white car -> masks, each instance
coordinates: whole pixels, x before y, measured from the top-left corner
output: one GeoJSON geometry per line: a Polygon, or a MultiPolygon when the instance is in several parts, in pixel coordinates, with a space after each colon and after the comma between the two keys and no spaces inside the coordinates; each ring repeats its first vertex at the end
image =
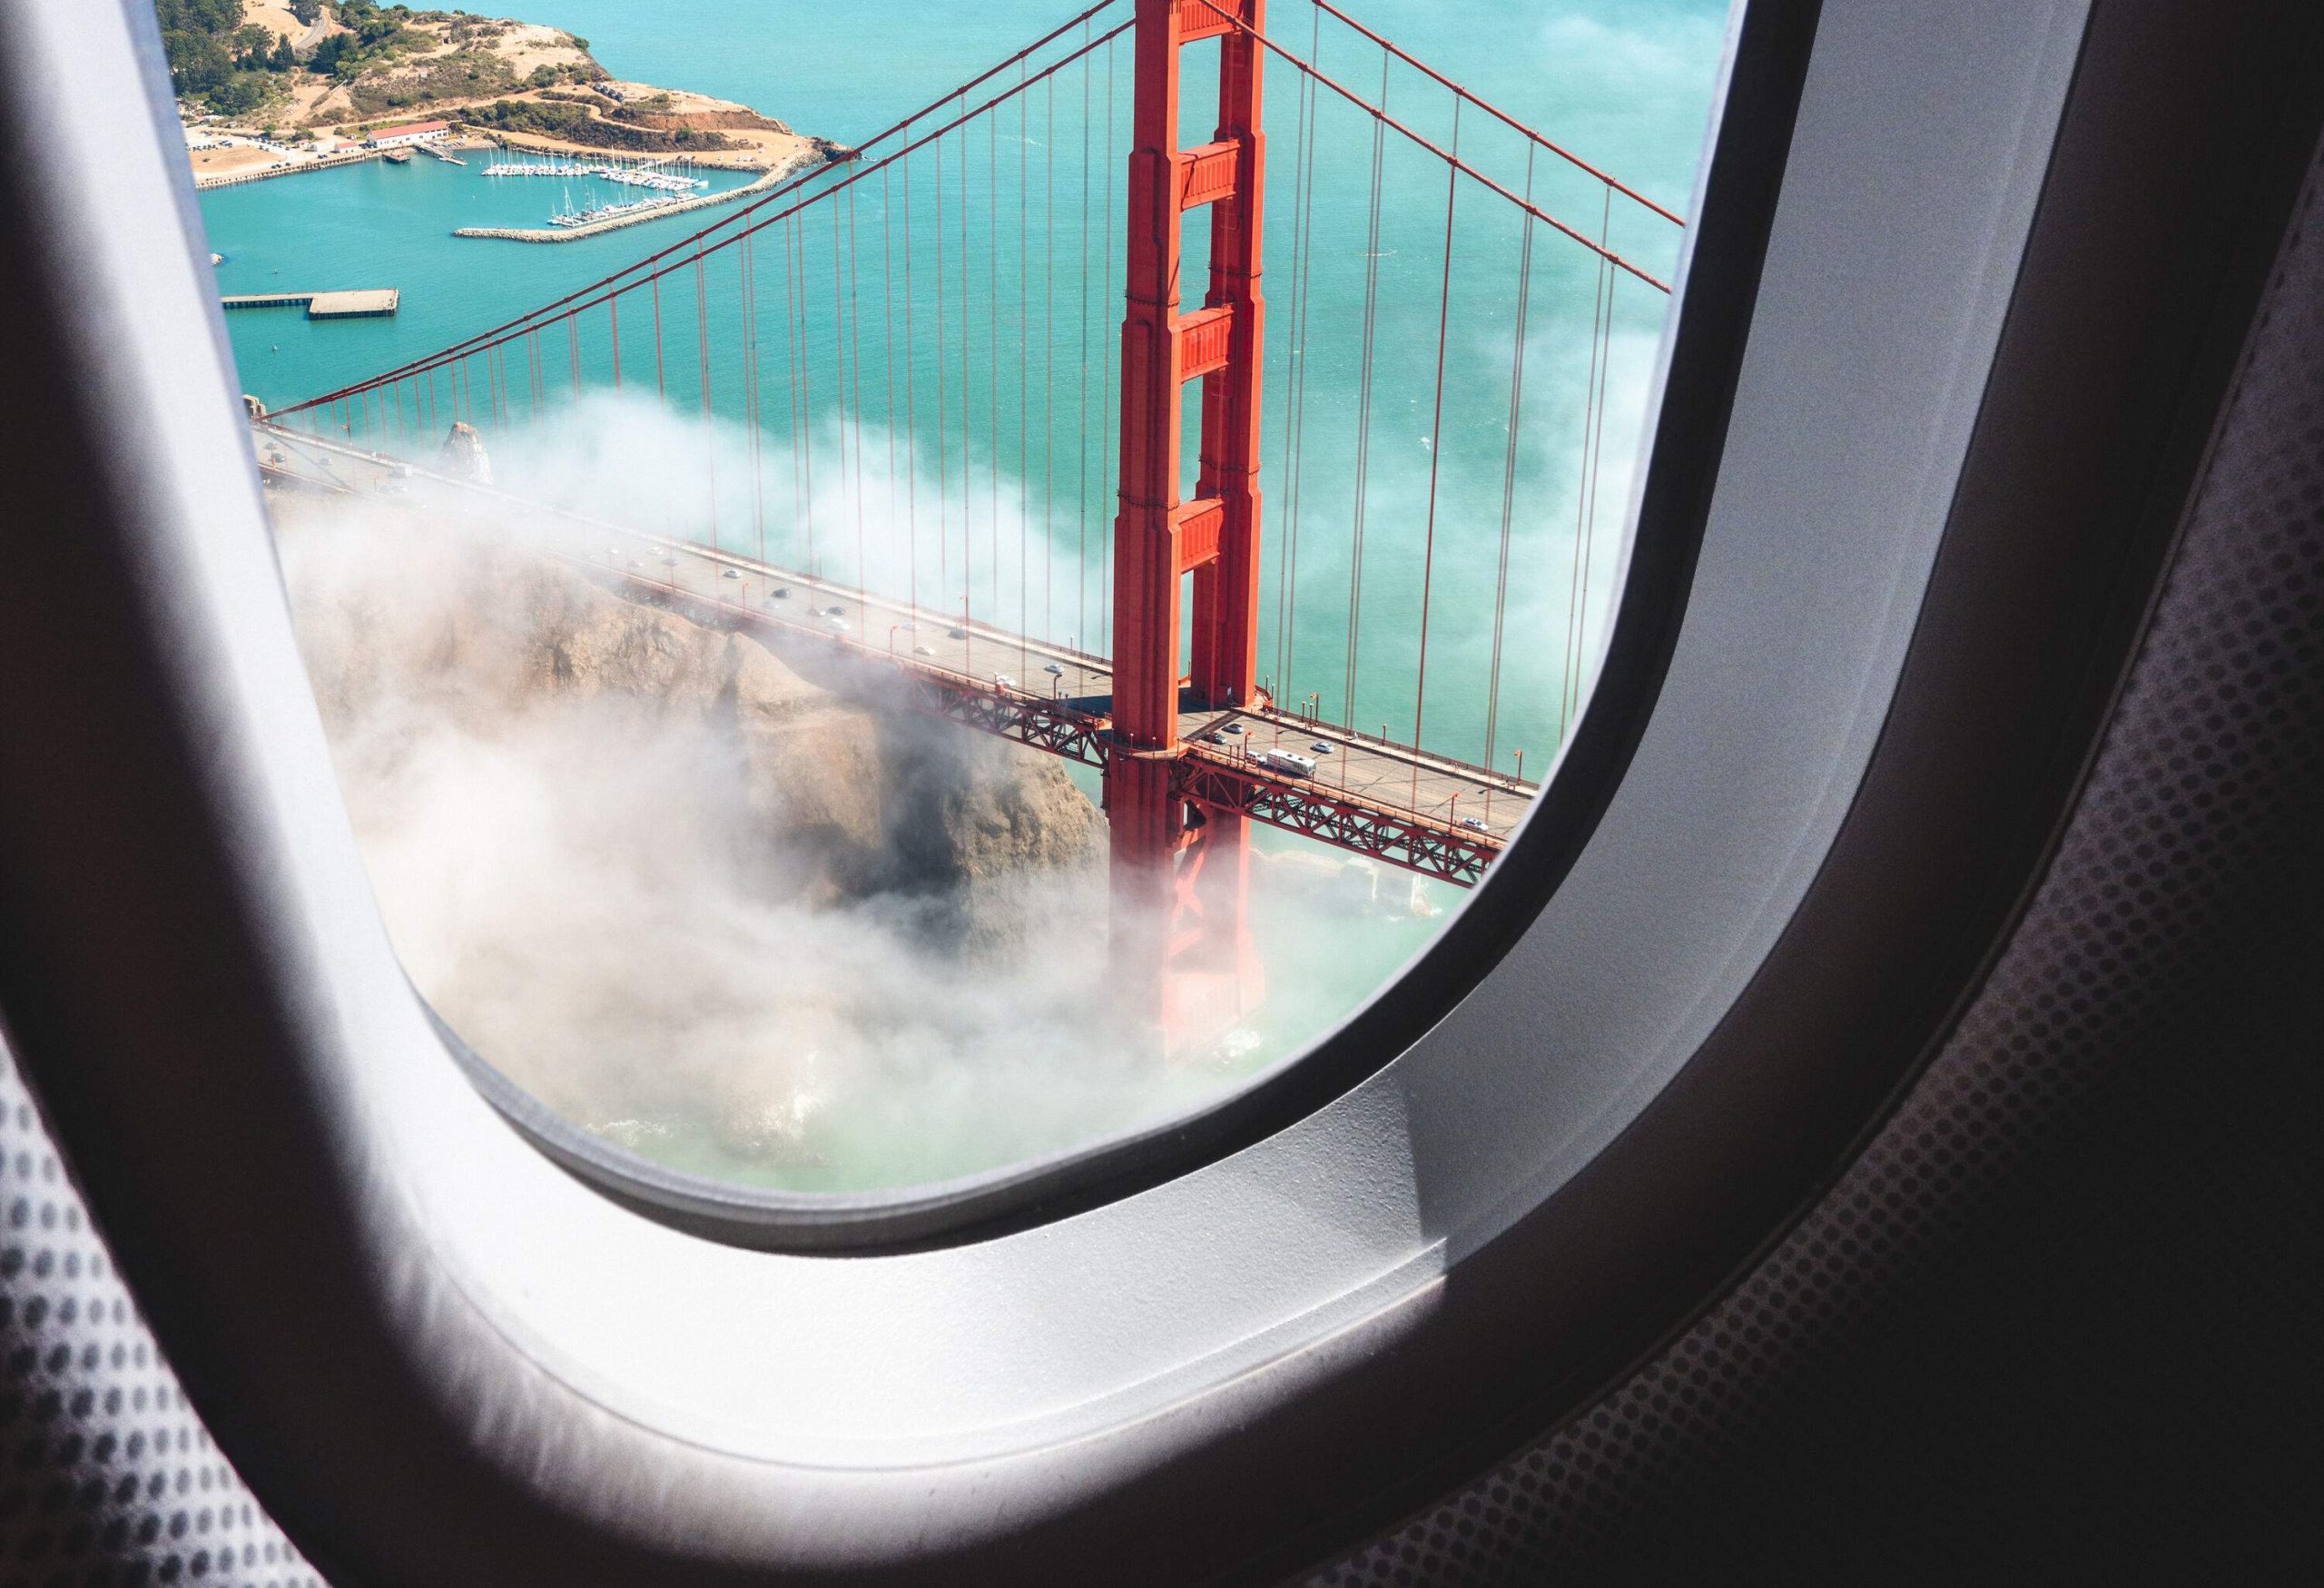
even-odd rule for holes
{"type": "Polygon", "coordinates": [[[1256,752],[1250,757],[1254,763],[1268,770],[1302,778],[1313,776],[1318,765],[1315,760],[1290,751],[1279,749],[1268,749],[1256,752]]]}
{"type": "Polygon", "coordinates": [[[912,647],[912,653],[915,656],[923,657],[933,657],[936,654],[932,647],[923,645],[919,645],[912,647]]]}
{"type": "Polygon", "coordinates": [[[1018,687],[1017,683],[1013,676],[1004,674],[996,674],[991,676],[994,686],[1000,688],[1012,690],[1018,687]]]}

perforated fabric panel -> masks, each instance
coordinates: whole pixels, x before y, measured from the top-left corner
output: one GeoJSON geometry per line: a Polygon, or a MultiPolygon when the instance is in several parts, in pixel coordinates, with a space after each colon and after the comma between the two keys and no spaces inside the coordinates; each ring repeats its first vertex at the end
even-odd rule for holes
{"type": "MultiPolygon", "coordinates": [[[[2068,832],[2018,931],[1951,1041],[1860,1159],[1768,1258],[1669,1347],[1596,1405],[1487,1475],[1309,1579],[1314,1588],[1600,1582],[1634,1571],[1658,1582],[1656,1520],[1689,1514],[1689,1484],[1750,1448],[1804,1367],[1834,1357],[2004,1198],[2118,1072],[2172,1031],[2165,1015],[2211,976],[2270,947],[2258,939],[2283,923],[2281,863],[2324,807],[2324,178],[2312,172],[2150,626],[2068,832]]],[[[1953,1541],[1934,1535],[1885,1563],[1884,1581],[1966,1581],[1930,1564],[1953,1541]]],[[[2285,1283],[2280,1260],[2243,1263],[2235,1279],[2271,1289],[2285,1283]]],[[[2234,1548],[2268,1549],[2272,1537],[2245,1535],[2211,1563],[2238,1581],[2234,1548]]],[[[2298,1054],[2281,1045],[2207,1057],[2259,1064],[2298,1054]]],[[[1774,1570],[1780,1582],[1829,1581],[1796,1560],[1774,1570]]],[[[1791,1496],[1844,1524],[1832,1494],[1791,1496]]],[[[2287,1212],[2281,1197],[2246,1216],[2254,1229],[2287,1212]]],[[[2125,1532],[2155,1532],[2153,1519],[2116,1518],[2125,1532]]],[[[2193,1370],[2184,1362],[2158,1365],[2158,1376],[2193,1370]]]]}
{"type": "Polygon", "coordinates": [[[0,1048],[0,1583],[8,1588],[128,1588],[196,1583],[231,1588],[322,1588],[221,1456],[147,1331],[64,1171],[6,1050],[0,1048]]]}

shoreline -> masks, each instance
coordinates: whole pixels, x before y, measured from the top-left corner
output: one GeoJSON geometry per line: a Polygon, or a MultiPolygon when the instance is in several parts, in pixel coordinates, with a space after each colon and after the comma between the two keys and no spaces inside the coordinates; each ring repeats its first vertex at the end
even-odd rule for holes
{"type": "Polygon", "coordinates": [[[552,244],[582,240],[728,203],[770,190],[793,176],[841,163],[825,160],[818,164],[803,160],[767,170],[754,181],[723,192],[704,194],[655,209],[567,228],[458,228],[451,234],[457,238],[552,244]]]}
{"type": "MultiPolygon", "coordinates": [[[[207,173],[194,172],[192,179],[196,193],[256,182],[345,167],[384,159],[390,151],[367,147],[307,159],[296,160],[281,164],[238,171],[207,173]]],[[[488,140],[469,137],[447,139],[436,147],[448,151],[473,151],[495,146],[488,140]]]]}
{"type": "Polygon", "coordinates": [[[366,149],[359,151],[249,170],[212,173],[194,173],[192,180],[197,192],[276,178],[286,177],[315,171],[341,168],[381,158],[385,151],[366,149]]]}

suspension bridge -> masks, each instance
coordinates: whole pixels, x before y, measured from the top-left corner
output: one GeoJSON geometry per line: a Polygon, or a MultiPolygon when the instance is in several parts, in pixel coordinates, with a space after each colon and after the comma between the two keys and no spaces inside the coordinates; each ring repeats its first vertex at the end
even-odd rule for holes
{"type": "Polygon", "coordinates": [[[1621,311],[1659,321],[1680,218],[1420,61],[1327,0],[1296,0],[1305,28],[1270,32],[1267,0],[1104,0],[819,171],[797,176],[685,239],[499,327],[253,421],[261,469],[271,479],[548,525],[556,554],[612,587],[784,645],[828,646],[895,676],[913,708],[1096,768],[1111,831],[1112,951],[1133,1006],[1166,1029],[1252,1004],[1261,983],[1246,922],[1254,822],[1465,886],[1483,875],[1535,796],[1509,725],[1558,740],[1581,703],[1607,574],[1598,528],[1621,311]],[[1271,156],[1264,94],[1270,66],[1291,76],[1287,163],[1271,156]],[[1269,242],[1286,258],[1275,353],[1263,266],[1269,242]],[[1189,144],[1186,105],[1215,96],[1216,121],[1189,144]],[[519,479],[505,465],[528,454],[557,459],[519,479]]]}

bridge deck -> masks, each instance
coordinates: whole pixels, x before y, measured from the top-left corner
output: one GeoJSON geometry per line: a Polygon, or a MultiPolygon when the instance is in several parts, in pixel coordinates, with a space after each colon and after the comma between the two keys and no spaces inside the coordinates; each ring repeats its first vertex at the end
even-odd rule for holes
{"type": "MultiPolygon", "coordinates": [[[[261,424],[252,429],[262,471],[275,478],[345,492],[446,492],[488,498],[502,514],[511,508],[556,526],[555,552],[601,579],[783,641],[832,645],[891,666],[919,686],[921,708],[1102,768],[1110,715],[1111,673],[1106,659],[901,601],[740,555],[566,513],[343,446],[261,424]]],[[[1185,709],[1178,717],[1189,797],[1454,882],[1473,883],[1529,810],[1538,786],[1344,727],[1265,708],[1185,709]],[[1252,757],[1273,748],[1292,751],[1317,763],[1312,777],[1270,770],[1252,757]]]]}

